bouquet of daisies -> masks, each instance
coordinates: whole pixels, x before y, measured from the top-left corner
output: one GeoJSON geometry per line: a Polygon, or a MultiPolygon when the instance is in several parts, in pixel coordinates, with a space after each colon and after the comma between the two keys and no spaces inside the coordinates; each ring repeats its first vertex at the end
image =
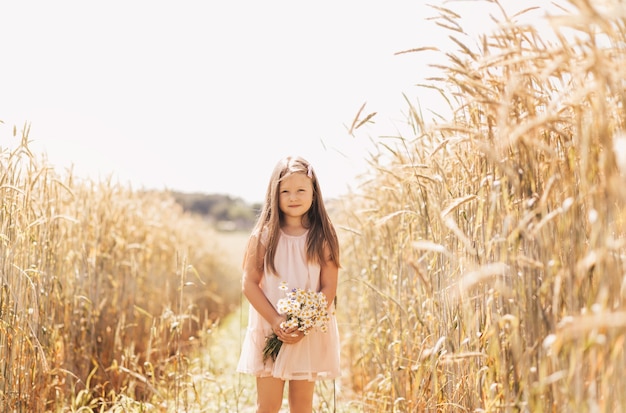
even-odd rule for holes
{"type": "MultiPolygon", "coordinates": [[[[313,328],[319,328],[322,332],[326,332],[329,319],[328,308],[326,297],[323,293],[295,288],[290,291],[286,283],[282,283],[279,288],[286,292],[286,296],[278,301],[277,305],[277,309],[280,314],[285,314],[287,318],[280,326],[286,329],[294,327],[308,335],[313,328]]],[[[275,333],[273,333],[266,338],[266,343],[263,352],[263,362],[270,358],[275,361],[283,342],[279,340],[275,333]]]]}

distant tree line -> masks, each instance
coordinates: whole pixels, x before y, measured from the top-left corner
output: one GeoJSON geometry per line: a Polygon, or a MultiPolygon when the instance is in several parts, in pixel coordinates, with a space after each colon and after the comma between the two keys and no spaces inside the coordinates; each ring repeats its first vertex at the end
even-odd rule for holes
{"type": "Polygon", "coordinates": [[[179,192],[171,192],[175,199],[182,207],[184,211],[201,216],[215,223],[216,227],[223,230],[248,230],[253,226],[261,207],[260,203],[249,204],[240,198],[235,198],[228,195],[220,194],[187,193],[179,192]]]}

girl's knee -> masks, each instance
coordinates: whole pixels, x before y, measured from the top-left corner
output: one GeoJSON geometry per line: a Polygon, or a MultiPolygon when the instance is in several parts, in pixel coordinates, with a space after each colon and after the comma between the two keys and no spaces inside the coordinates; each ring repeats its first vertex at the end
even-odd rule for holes
{"type": "Polygon", "coordinates": [[[280,410],[281,404],[275,405],[277,404],[264,404],[258,403],[257,406],[256,413],[278,413],[280,410]]]}
{"type": "Polygon", "coordinates": [[[282,405],[284,381],[273,378],[257,378],[257,413],[278,413],[282,405]]]}
{"type": "Polygon", "coordinates": [[[276,397],[275,395],[271,395],[269,398],[267,394],[263,395],[259,395],[257,399],[257,406],[256,413],[278,413],[282,405],[282,397],[276,397]]]}

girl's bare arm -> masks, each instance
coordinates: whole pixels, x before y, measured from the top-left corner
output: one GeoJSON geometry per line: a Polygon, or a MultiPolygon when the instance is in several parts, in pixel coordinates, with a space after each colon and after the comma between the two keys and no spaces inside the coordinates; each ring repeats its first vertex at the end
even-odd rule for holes
{"type": "Polygon", "coordinates": [[[250,240],[245,254],[242,283],[242,289],[243,293],[249,302],[264,319],[268,321],[277,337],[285,342],[289,342],[294,341],[292,337],[280,328],[280,324],[285,320],[285,316],[279,314],[267,298],[260,286],[264,270],[264,261],[265,249],[262,245],[257,251],[257,238],[253,235],[250,240]]]}
{"type": "Polygon", "coordinates": [[[321,264],[320,285],[320,291],[325,294],[329,307],[335,299],[337,289],[338,279],[338,267],[334,262],[330,260],[330,255],[329,251],[325,251],[326,260],[321,264]]]}

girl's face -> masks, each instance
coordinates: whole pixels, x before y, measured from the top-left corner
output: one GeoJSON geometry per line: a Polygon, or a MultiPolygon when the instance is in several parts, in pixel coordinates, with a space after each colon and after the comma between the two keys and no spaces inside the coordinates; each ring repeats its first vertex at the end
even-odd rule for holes
{"type": "Polygon", "coordinates": [[[279,184],[279,207],[286,217],[299,218],[306,214],[312,205],[313,199],[313,189],[312,180],[303,173],[295,173],[282,180],[279,184]]]}

